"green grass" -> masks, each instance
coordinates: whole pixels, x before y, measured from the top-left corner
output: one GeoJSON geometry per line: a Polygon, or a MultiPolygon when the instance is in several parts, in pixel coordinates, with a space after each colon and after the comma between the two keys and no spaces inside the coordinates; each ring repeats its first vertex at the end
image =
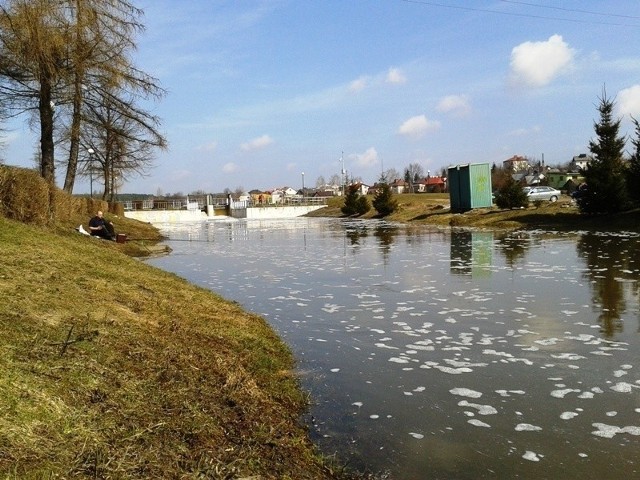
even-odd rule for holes
{"type": "Polygon", "coordinates": [[[122,245],[81,236],[62,225],[52,231],[0,218],[0,477],[5,478],[231,478],[259,475],[263,478],[337,478],[317,455],[299,419],[307,403],[292,372],[293,360],[290,352],[262,318],[242,310],[238,305],[122,253],[122,245]]]}

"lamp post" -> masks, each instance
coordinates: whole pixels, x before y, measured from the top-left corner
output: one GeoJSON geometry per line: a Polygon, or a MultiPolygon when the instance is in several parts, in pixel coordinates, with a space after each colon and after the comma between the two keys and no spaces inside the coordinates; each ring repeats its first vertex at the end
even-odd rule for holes
{"type": "Polygon", "coordinates": [[[93,199],[93,154],[95,153],[93,149],[89,148],[87,151],[89,155],[89,162],[90,182],[90,198],[93,199]]]}
{"type": "Polygon", "coordinates": [[[301,173],[302,177],[302,196],[304,202],[305,194],[305,189],[304,176],[304,172],[301,173]]]}

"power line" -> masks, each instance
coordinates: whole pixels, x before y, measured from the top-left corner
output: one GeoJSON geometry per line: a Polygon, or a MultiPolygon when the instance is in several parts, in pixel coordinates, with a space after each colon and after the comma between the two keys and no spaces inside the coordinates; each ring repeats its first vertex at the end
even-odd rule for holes
{"type": "Polygon", "coordinates": [[[632,19],[640,19],[640,16],[626,15],[619,14],[598,12],[585,10],[576,9],[572,9],[554,6],[541,5],[528,2],[513,0],[499,0],[504,3],[508,3],[529,6],[539,8],[549,9],[563,11],[571,13],[577,13],[593,15],[607,17],[612,17],[632,19]]]}
{"type": "MultiPolygon", "coordinates": [[[[584,20],[561,17],[557,17],[541,15],[494,10],[485,8],[473,7],[445,4],[440,2],[435,2],[424,0],[400,0],[407,3],[459,10],[495,14],[516,17],[521,17],[545,20],[549,20],[573,23],[584,24],[623,27],[632,27],[639,28],[640,24],[605,22],[590,20],[584,20]]],[[[640,19],[640,17],[635,17],[631,16],[627,17],[622,16],[623,18],[640,19]]],[[[608,16],[619,16],[610,13],[608,16]]],[[[514,2],[513,3],[520,3],[524,4],[524,2],[514,2]]],[[[580,11],[574,10],[578,13],[580,11]]],[[[543,7],[539,5],[537,7],[543,7]]]]}

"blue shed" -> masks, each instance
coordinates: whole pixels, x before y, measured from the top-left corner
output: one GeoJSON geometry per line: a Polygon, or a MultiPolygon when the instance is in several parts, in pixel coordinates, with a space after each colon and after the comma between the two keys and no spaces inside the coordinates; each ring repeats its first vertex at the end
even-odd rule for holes
{"type": "Polygon", "coordinates": [[[448,181],[450,193],[450,198],[451,210],[457,212],[461,212],[470,210],[474,208],[484,208],[492,206],[492,195],[491,172],[489,163],[477,163],[475,164],[457,165],[448,169],[448,181]]]}

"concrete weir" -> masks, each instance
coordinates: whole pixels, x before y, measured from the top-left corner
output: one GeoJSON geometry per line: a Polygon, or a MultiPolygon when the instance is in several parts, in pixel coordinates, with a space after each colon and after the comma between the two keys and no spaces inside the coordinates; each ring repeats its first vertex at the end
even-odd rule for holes
{"type": "Polygon", "coordinates": [[[172,223],[202,221],[209,219],[221,219],[225,218],[248,219],[276,219],[293,218],[302,216],[312,211],[325,207],[325,205],[299,205],[297,206],[280,206],[250,207],[232,208],[230,212],[225,209],[216,209],[208,208],[206,213],[200,210],[135,210],[125,211],[125,217],[153,224],[160,223],[172,223]]]}

